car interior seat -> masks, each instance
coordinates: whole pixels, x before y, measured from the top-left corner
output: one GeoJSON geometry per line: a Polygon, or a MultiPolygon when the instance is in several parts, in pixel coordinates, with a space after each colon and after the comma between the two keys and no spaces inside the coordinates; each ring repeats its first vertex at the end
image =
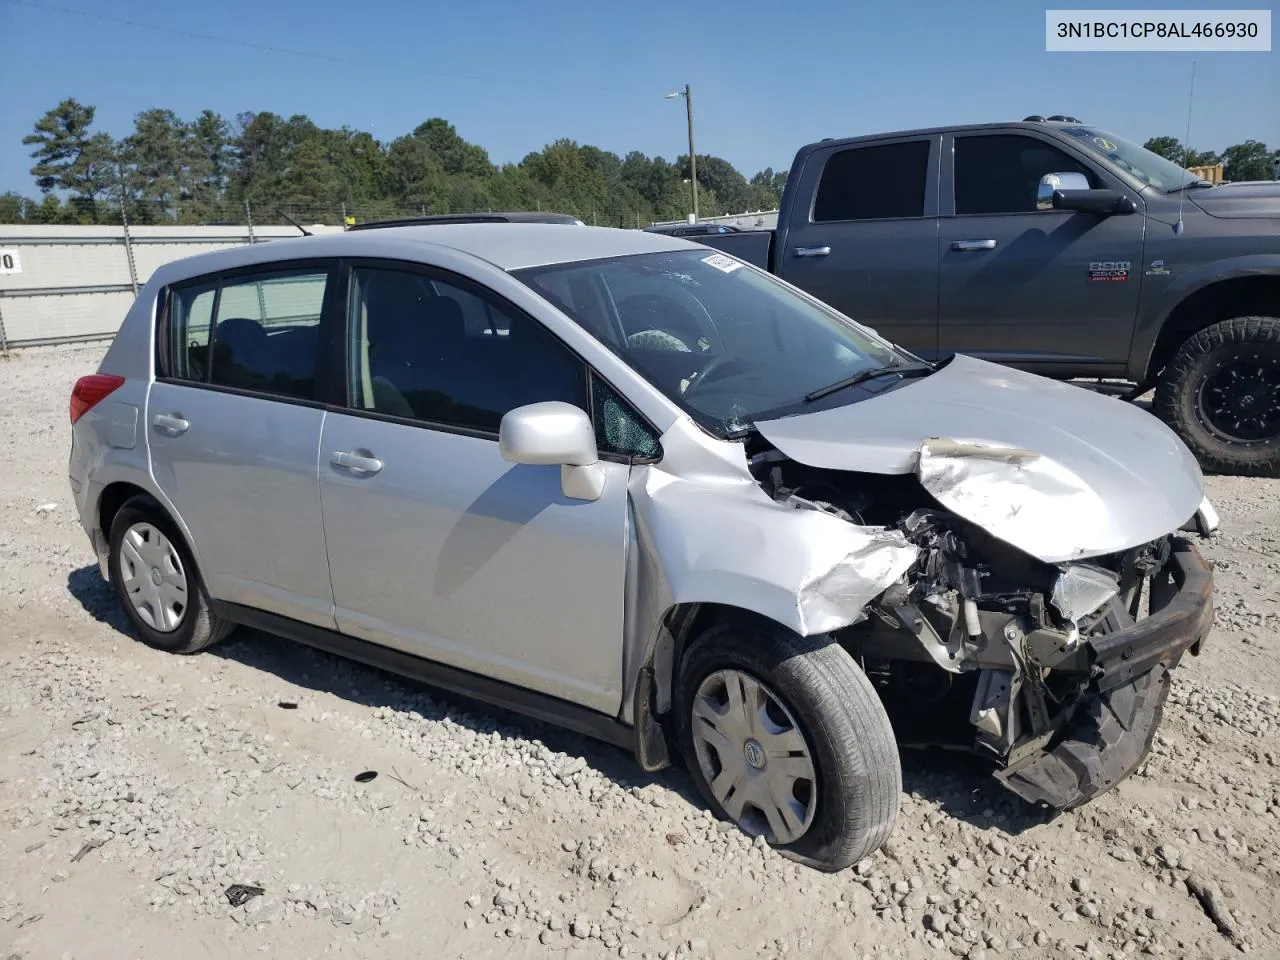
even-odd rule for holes
{"type": "Polygon", "coordinates": [[[217,323],[214,332],[214,344],[212,374],[214,382],[226,385],[251,389],[261,385],[272,376],[271,348],[266,331],[258,321],[242,317],[231,317],[217,323]]]}

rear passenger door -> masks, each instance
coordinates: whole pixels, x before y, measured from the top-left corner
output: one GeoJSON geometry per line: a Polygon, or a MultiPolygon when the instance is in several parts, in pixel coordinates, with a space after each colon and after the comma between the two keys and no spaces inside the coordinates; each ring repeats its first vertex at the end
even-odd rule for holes
{"type": "MultiPolygon", "coordinates": [[[[516,406],[555,399],[591,410],[604,385],[593,385],[587,366],[544,326],[462,277],[400,264],[370,262],[354,265],[349,276],[347,357],[349,390],[347,410],[327,414],[319,474],[338,628],[349,635],[612,714],[621,706],[628,467],[625,456],[605,457],[606,484],[602,496],[592,503],[563,496],[559,466],[516,465],[502,459],[497,440],[501,417],[516,406]]],[[[599,439],[635,440],[635,426],[600,425],[599,439]]]]}
{"type": "Polygon", "coordinates": [[[1049,173],[1081,173],[1094,188],[1120,189],[1140,206],[1143,200],[1104,171],[1047,138],[1026,130],[948,134],[944,153],[951,161],[945,171],[944,208],[939,241],[941,263],[939,345],[943,353],[960,352],[1046,374],[1121,373],[1128,356],[1140,289],[1144,220],[1141,214],[1106,216],[1037,207],[1036,194],[1040,178],[1049,173]],[[1131,265],[1127,273],[1101,269],[1118,261],[1131,265]]]}
{"type": "Polygon", "coordinates": [[[171,288],[160,326],[157,377],[150,390],[146,417],[153,476],[191,535],[208,589],[214,597],[322,626],[334,625],[318,487],[317,460],[324,411],[318,386],[324,313],[336,264],[309,261],[205,277],[171,288]]]}
{"type": "Polygon", "coordinates": [[[780,231],[775,258],[778,275],[896,343],[928,359],[937,350],[937,193],[938,135],[834,146],[813,153],[804,165],[795,197],[814,197],[811,208],[798,203],[785,231],[780,231]]]}

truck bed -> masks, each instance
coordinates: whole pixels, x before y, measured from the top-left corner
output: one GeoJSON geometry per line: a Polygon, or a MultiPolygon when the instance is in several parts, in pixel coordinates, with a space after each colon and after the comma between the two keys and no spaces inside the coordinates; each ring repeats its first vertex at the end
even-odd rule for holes
{"type": "Polygon", "coordinates": [[[721,250],[760,268],[770,271],[772,262],[772,250],[775,233],[772,229],[721,234],[712,234],[691,237],[687,239],[721,250]]]}

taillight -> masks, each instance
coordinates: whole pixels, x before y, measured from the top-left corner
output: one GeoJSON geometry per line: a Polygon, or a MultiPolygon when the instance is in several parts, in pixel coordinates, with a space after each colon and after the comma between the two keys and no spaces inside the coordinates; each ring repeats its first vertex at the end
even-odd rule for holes
{"type": "Polygon", "coordinates": [[[113,375],[95,374],[82,377],[75,383],[70,400],[70,421],[74,425],[83,414],[125,383],[125,378],[113,375]]]}

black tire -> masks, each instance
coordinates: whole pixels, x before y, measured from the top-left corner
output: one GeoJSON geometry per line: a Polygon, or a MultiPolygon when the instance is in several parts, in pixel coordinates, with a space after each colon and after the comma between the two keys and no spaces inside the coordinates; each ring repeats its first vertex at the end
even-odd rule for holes
{"type": "Polygon", "coordinates": [[[790,712],[809,749],[816,773],[816,803],[808,829],[794,841],[774,847],[788,857],[825,872],[836,872],[870,855],[890,837],[900,807],[902,788],[901,765],[892,727],[874,688],[848,653],[827,636],[804,638],[774,623],[745,617],[725,619],[709,628],[689,646],[681,661],[675,688],[676,733],[687,767],[705,801],[720,819],[732,820],[713,793],[698,760],[692,730],[694,699],[703,680],[720,669],[736,669],[765,684],[790,712]]]}
{"type": "Polygon", "coordinates": [[[204,584],[183,536],[164,510],[151,497],[137,496],[127,501],[114,515],[109,536],[108,568],[111,582],[125,613],[139,638],[149,646],[169,652],[185,654],[195,653],[223,639],[234,629],[234,625],[219,618],[212,613],[204,584]],[[121,550],[125,534],[138,523],[148,524],[160,531],[177,552],[181,560],[181,572],[185,576],[187,601],[176,629],[168,631],[160,630],[146,622],[136,609],[128,594],[121,571],[121,550]]]}
{"type": "Polygon", "coordinates": [[[1256,393],[1258,398],[1249,400],[1264,408],[1280,400],[1273,384],[1280,383],[1280,318],[1252,316],[1223,320],[1200,331],[1183,343],[1163,373],[1156,392],[1154,412],[1181,437],[1206,472],[1269,477],[1280,476],[1280,429],[1262,428],[1261,436],[1233,436],[1217,421],[1225,415],[1214,412],[1217,378],[1237,365],[1241,370],[1266,372],[1256,393]]]}

